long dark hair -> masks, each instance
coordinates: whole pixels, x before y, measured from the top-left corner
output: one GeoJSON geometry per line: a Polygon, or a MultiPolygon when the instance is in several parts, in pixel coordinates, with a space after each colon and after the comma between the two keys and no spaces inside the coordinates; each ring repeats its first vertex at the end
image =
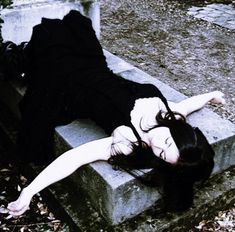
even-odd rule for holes
{"type": "Polygon", "coordinates": [[[209,178],[210,175],[214,166],[213,156],[214,158],[214,152],[207,140],[199,128],[194,128],[187,123],[185,117],[178,113],[169,112],[163,115],[160,111],[156,117],[157,125],[147,130],[148,132],[154,128],[162,126],[168,127],[179,151],[179,158],[176,164],[172,164],[163,160],[155,155],[150,147],[142,141],[138,141],[138,144],[133,143],[133,152],[129,155],[125,155],[117,151],[111,156],[108,162],[113,165],[123,169],[129,172],[147,186],[155,187],[157,186],[162,188],[163,198],[166,209],[172,211],[184,210],[190,207],[193,202],[193,184],[198,181],[203,181],[209,178]],[[148,174],[140,176],[141,175],[136,175],[133,169],[144,169],[147,168],[153,168],[148,174]]]}

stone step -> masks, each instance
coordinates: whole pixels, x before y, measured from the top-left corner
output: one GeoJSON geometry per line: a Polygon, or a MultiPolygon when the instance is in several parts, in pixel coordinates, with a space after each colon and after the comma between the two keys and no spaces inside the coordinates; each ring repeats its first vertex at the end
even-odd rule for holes
{"type": "MultiPolygon", "coordinates": [[[[143,186],[127,173],[112,170],[112,167],[105,162],[96,162],[82,168],[73,174],[72,178],[83,190],[85,194],[88,194],[94,207],[112,224],[117,224],[140,213],[154,204],[160,197],[159,193],[154,189],[143,186]]],[[[220,118],[218,115],[207,109],[204,109],[191,115],[188,120],[194,126],[198,126],[205,134],[209,141],[213,146],[216,152],[214,173],[220,172],[235,164],[235,125],[228,121],[220,118]]],[[[98,127],[95,123],[88,120],[77,120],[68,125],[57,127],[55,132],[56,150],[58,155],[64,151],[95,139],[98,139],[106,136],[102,129],[98,127]]],[[[109,67],[116,73],[122,77],[131,80],[142,83],[151,83],[156,85],[164,94],[168,100],[179,101],[186,97],[170,87],[124,61],[108,52],[104,51],[109,67]]],[[[25,87],[16,82],[6,83],[0,82],[0,97],[12,110],[19,117],[18,103],[24,94],[25,87]]],[[[17,38],[15,41],[13,37],[8,37],[9,40],[20,42],[24,38],[17,38]]],[[[20,8],[19,12],[23,11],[20,8]]]]}

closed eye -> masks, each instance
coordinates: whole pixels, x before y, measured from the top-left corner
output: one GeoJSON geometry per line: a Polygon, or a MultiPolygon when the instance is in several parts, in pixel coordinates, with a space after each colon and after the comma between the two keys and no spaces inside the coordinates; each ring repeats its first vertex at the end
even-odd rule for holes
{"type": "Polygon", "coordinates": [[[164,160],[166,160],[166,155],[163,149],[159,155],[161,159],[162,158],[164,160]]]}

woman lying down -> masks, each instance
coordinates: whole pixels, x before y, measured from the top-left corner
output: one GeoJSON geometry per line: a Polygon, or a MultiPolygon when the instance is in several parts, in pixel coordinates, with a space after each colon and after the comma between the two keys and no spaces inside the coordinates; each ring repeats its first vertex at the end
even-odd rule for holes
{"type": "MultiPolygon", "coordinates": [[[[158,88],[151,84],[140,84],[121,78],[110,71],[108,67],[101,47],[92,28],[90,20],[76,11],[72,11],[61,20],[43,19],[41,24],[34,27],[32,38],[22,50],[26,62],[18,62],[21,67],[17,69],[24,73],[27,78],[28,89],[21,103],[22,125],[19,137],[20,153],[23,159],[29,162],[45,161],[51,158],[52,137],[55,126],[70,122],[78,118],[90,118],[103,128],[110,136],[81,145],[62,154],[43,170],[27,187],[23,189],[18,199],[8,205],[9,213],[13,215],[21,215],[29,208],[30,202],[34,195],[50,185],[70,175],[82,166],[100,160],[104,160],[129,172],[134,169],[142,169],[149,168],[153,170],[145,177],[137,177],[144,185],[160,187],[163,191],[163,197],[166,209],[171,210],[186,210],[193,204],[193,183],[208,179],[214,166],[214,152],[207,140],[199,128],[194,128],[186,122],[186,117],[193,112],[199,110],[209,102],[220,104],[224,104],[223,93],[216,91],[192,97],[177,103],[167,101],[158,88]]],[[[11,42],[5,48],[5,52],[11,52],[18,47],[11,42]]]]}

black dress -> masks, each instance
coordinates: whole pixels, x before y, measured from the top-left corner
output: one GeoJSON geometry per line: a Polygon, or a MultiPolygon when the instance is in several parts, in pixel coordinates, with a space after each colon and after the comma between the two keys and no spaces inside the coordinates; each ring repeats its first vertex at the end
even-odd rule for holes
{"type": "Polygon", "coordinates": [[[76,11],[73,10],[61,20],[57,19],[47,19],[43,18],[41,24],[34,27],[32,37],[25,50],[28,60],[26,75],[28,83],[27,91],[20,104],[20,108],[22,115],[22,122],[18,142],[22,161],[27,162],[31,161],[39,163],[49,161],[53,156],[53,135],[55,126],[68,123],[78,118],[91,118],[109,134],[116,128],[121,125],[130,125],[130,112],[133,108],[136,99],[146,97],[152,97],[156,96],[161,98],[166,105],[166,100],[158,89],[154,86],[150,84],[139,84],[124,79],[112,73],[108,67],[100,44],[96,37],[91,25],[91,21],[76,11]]]}

